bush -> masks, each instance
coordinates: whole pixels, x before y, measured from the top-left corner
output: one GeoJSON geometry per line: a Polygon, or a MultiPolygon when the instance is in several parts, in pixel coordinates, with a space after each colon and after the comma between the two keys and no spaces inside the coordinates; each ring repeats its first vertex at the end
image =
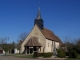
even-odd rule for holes
{"type": "Polygon", "coordinates": [[[69,53],[69,58],[77,58],[78,57],[78,53],[74,50],[71,50],[69,53]]]}
{"type": "Polygon", "coordinates": [[[49,52],[47,53],[43,53],[43,57],[51,57],[52,55],[53,54],[49,52]]]}
{"type": "Polygon", "coordinates": [[[65,52],[65,55],[68,56],[69,56],[69,52],[65,52]]]}
{"type": "Polygon", "coordinates": [[[34,52],[33,57],[38,57],[38,52],[34,52]]]}
{"type": "Polygon", "coordinates": [[[57,50],[58,56],[58,57],[63,58],[64,58],[66,54],[61,50],[57,50]]]}
{"type": "Polygon", "coordinates": [[[42,57],[44,53],[38,53],[38,57],[42,57]]]}

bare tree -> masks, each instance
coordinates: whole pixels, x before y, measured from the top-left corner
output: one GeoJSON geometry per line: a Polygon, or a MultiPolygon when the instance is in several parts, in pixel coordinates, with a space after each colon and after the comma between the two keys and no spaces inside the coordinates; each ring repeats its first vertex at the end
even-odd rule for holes
{"type": "Polygon", "coordinates": [[[18,40],[25,40],[25,39],[27,36],[27,32],[24,32],[20,34],[18,38],[20,39],[18,40]]]}
{"type": "Polygon", "coordinates": [[[0,44],[1,48],[5,51],[5,56],[6,54],[6,53],[9,49],[9,47],[7,43],[7,40],[9,40],[9,37],[4,37],[6,38],[0,38],[0,44]]]}
{"type": "Polygon", "coordinates": [[[20,51],[21,46],[22,42],[26,39],[27,35],[28,35],[27,32],[24,32],[20,34],[17,41],[17,49],[20,51]]]}
{"type": "Polygon", "coordinates": [[[65,43],[65,46],[66,50],[65,48],[66,52],[68,52],[68,53],[73,50],[77,52],[79,55],[80,53],[80,38],[72,39],[68,37],[65,39],[64,45],[65,43]]]}
{"type": "Polygon", "coordinates": [[[25,40],[28,34],[26,33],[28,32],[24,32],[20,34],[17,40],[17,44],[21,44],[21,42],[25,40]]]}

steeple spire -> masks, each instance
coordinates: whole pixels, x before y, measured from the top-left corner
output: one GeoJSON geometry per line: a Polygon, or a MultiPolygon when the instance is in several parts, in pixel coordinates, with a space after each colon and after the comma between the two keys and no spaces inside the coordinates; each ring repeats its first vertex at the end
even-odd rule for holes
{"type": "Polygon", "coordinates": [[[38,12],[36,20],[37,19],[42,19],[41,16],[40,12],[40,8],[38,8],[38,12]]]}
{"type": "Polygon", "coordinates": [[[40,10],[40,8],[38,8],[38,13],[36,19],[34,21],[34,25],[37,24],[40,29],[43,30],[44,28],[44,22],[41,17],[40,10]]]}

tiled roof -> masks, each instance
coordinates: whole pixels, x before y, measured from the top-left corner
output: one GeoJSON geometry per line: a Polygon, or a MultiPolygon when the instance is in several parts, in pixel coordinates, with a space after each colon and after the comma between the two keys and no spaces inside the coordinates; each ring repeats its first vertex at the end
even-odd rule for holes
{"type": "Polygon", "coordinates": [[[60,42],[60,46],[61,45],[63,44],[59,37],[57,36],[51,31],[45,28],[43,29],[45,30],[41,30],[43,34],[45,37],[46,38],[52,40],[59,42],[60,42]]]}
{"type": "Polygon", "coordinates": [[[38,38],[34,37],[31,37],[27,42],[25,45],[26,46],[32,46],[30,47],[36,46],[40,46],[42,45],[38,42],[38,38]]]}
{"type": "Polygon", "coordinates": [[[42,30],[43,35],[48,39],[52,40],[56,40],[57,41],[55,38],[55,34],[51,31],[45,28],[43,29],[45,30],[42,30]]]}

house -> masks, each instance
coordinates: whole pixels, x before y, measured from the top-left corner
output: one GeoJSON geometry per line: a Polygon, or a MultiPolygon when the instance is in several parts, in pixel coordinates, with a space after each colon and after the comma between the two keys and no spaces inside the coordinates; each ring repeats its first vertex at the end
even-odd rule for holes
{"type": "Polygon", "coordinates": [[[48,29],[44,27],[44,22],[42,18],[41,19],[40,9],[38,9],[38,12],[37,17],[34,21],[34,26],[26,38],[21,44],[20,53],[32,54],[33,53],[36,51],[40,53],[46,52],[44,53],[49,52],[54,52],[52,53],[56,54],[56,49],[59,49],[60,45],[61,47],[63,43],[62,42],[59,37],[54,34],[53,32],[48,29]]]}
{"type": "Polygon", "coordinates": [[[0,54],[4,54],[5,52],[0,46],[0,54]]]}
{"type": "Polygon", "coordinates": [[[0,46],[0,53],[3,53],[3,50],[0,46]]]}

